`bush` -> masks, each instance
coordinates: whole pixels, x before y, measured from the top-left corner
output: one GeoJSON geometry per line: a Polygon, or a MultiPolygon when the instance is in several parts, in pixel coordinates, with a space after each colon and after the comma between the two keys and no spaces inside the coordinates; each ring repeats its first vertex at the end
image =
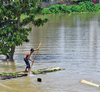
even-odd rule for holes
{"type": "Polygon", "coordinates": [[[72,12],[81,12],[81,9],[79,5],[71,5],[70,8],[72,12]]]}
{"type": "Polygon", "coordinates": [[[80,6],[80,12],[87,12],[88,11],[86,7],[86,4],[84,2],[80,2],[78,5],[80,6]]]}
{"type": "Polygon", "coordinates": [[[95,4],[94,3],[89,1],[85,1],[85,3],[86,7],[89,12],[94,11],[95,7],[95,4]]]}
{"type": "Polygon", "coordinates": [[[78,12],[91,12],[100,10],[100,4],[94,4],[93,2],[89,1],[85,1],[83,2],[79,2],[78,5],[73,5],[69,6],[63,5],[56,4],[58,5],[52,5],[48,8],[44,8],[43,10],[43,14],[57,13],[65,13],[78,12]]]}
{"type": "Polygon", "coordinates": [[[67,13],[71,13],[72,12],[70,7],[68,6],[66,6],[65,12],[67,13]]]}
{"type": "Polygon", "coordinates": [[[48,9],[50,8],[43,8],[43,13],[41,14],[50,14],[52,12],[48,9]]]}
{"type": "Polygon", "coordinates": [[[66,5],[59,5],[59,9],[61,13],[66,13],[66,5]]]}
{"type": "Polygon", "coordinates": [[[78,5],[81,6],[86,4],[83,2],[79,2],[78,5]]]}
{"type": "Polygon", "coordinates": [[[99,11],[100,9],[100,4],[95,4],[95,8],[94,11],[99,11]]]}
{"type": "Polygon", "coordinates": [[[81,8],[81,12],[85,12],[90,11],[88,12],[94,11],[95,7],[95,4],[94,3],[89,1],[84,1],[86,2],[81,2],[78,4],[81,8]]]}
{"type": "Polygon", "coordinates": [[[49,10],[53,13],[59,13],[60,12],[58,3],[57,5],[51,5],[49,8],[49,10]]]}
{"type": "Polygon", "coordinates": [[[70,13],[71,11],[69,6],[64,5],[60,5],[56,4],[58,5],[53,6],[55,5],[50,6],[49,9],[52,13],[70,13]]]}

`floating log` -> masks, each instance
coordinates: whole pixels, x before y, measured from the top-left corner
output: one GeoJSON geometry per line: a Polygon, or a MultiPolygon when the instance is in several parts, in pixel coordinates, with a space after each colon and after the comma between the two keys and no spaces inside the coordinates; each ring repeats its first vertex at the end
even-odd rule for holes
{"type": "Polygon", "coordinates": [[[97,87],[100,87],[100,85],[98,85],[88,81],[82,79],[80,82],[85,84],[97,87]]]}

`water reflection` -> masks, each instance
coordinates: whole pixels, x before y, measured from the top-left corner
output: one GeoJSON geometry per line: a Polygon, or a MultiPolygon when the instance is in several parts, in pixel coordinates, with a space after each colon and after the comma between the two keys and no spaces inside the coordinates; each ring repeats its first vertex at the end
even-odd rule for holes
{"type": "MultiPolygon", "coordinates": [[[[98,52],[99,48],[99,32],[100,28],[99,25],[100,23],[99,18],[99,14],[95,15],[95,13],[91,13],[91,14],[86,13],[84,14],[76,14],[70,15],[66,14],[58,15],[51,15],[45,16],[49,18],[49,22],[42,27],[36,28],[38,27],[35,27],[31,24],[30,24],[25,27],[30,27],[30,25],[33,29],[32,32],[31,32],[29,37],[30,41],[29,43],[24,43],[23,46],[20,46],[16,48],[16,53],[14,54],[23,54],[23,55],[27,53],[30,49],[31,48],[37,48],[40,41],[44,41],[43,42],[41,46],[40,50],[38,54],[40,55],[54,55],[59,57],[65,61],[73,59],[77,59],[77,58],[81,60],[82,61],[86,61],[88,58],[88,60],[99,59],[98,56],[99,56],[98,52]],[[63,58],[60,57],[64,56],[63,57],[63,58]]],[[[60,59],[55,58],[55,62],[56,61],[60,59]]],[[[50,58],[52,59],[53,56],[50,58]]],[[[42,56],[41,57],[42,60],[42,56]]]]}
{"type": "Polygon", "coordinates": [[[16,71],[16,67],[17,68],[13,59],[9,60],[11,59],[2,59],[0,63],[0,69],[2,70],[3,69],[2,73],[3,72],[12,72],[16,71]]]}
{"type": "Polygon", "coordinates": [[[89,33],[90,31],[89,38],[91,41],[89,43],[89,48],[90,46],[89,51],[91,53],[91,57],[98,58],[98,54],[96,53],[98,53],[99,39],[100,39],[99,36],[99,27],[98,23],[99,23],[97,19],[96,17],[94,20],[90,21],[90,28],[89,33]]]}

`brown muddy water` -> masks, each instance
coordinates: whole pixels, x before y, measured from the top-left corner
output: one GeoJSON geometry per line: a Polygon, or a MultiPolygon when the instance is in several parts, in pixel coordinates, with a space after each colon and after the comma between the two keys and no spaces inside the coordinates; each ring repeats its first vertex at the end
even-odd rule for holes
{"type": "MultiPolygon", "coordinates": [[[[100,92],[100,88],[95,87],[80,83],[79,80],[84,79],[88,81],[92,81],[92,82],[97,84],[100,85],[100,17],[99,13],[85,13],[77,14],[79,13],[75,14],[60,14],[46,15],[41,17],[47,17],[50,21],[43,26],[44,27],[38,27],[40,28],[34,27],[31,23],[26,26],[27,27],[32,27],[33,29],[29,36],[30,41],[29,43],[25,43],[21,46],[16,47],[14,58],[14,60],[5,60],[5,56],[1,55],[0,58],[0,72],[10,72],[23,71],[25,68],[25,64],[23,59],[25,54],[33,47],[33,48],[37,48],[40,42],[42,41],[42,44],[36,57],[35,61],[33,65],[32,70],[36,69],[52,67],[59,67],[67,69],[65,70],[59,71],[43,74],[36,75],[30,74],[30,76],[25,77],[21,78],[17,78],[5,80],[1,80],[0,83],[0,92],[100,92]],[[38,77],[42,78],[43,81],[40,83],[36,81],[38,77]]],[[[31,59],[33,59],[35,52],[31,57],[31,59]]]]}

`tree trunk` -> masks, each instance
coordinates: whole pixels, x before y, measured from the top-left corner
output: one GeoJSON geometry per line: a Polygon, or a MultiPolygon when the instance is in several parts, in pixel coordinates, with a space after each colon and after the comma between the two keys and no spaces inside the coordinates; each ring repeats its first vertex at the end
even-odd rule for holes
{"type": "Polygon", "coordinates": [[[15,46],[14,46],[10,48],[12,49],[11,50],[10,53],[6,55],[6,59],[13,59],[14,54],[15,50],[15,46]]]}
{"type": "Polygon", "coordinates": [[[20,25],[20,21],[21,13],[19,13],[17,21],[17,29],[19,29],[20,25]]]}

